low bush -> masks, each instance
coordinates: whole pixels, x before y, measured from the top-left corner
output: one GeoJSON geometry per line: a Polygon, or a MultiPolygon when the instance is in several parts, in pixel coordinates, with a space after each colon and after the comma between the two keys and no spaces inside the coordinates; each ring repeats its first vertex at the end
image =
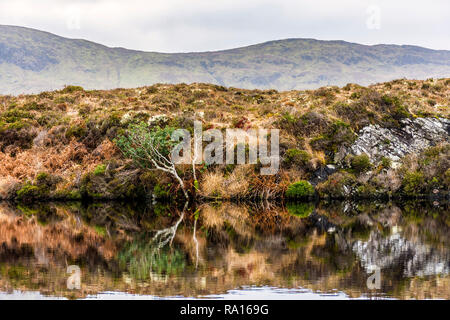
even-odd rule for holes
{"type": "Polygon", "coordinates": [[[367,171],[371,169],[372,165],[369,156],[365,154],[361,154],[361,155],[354,156],[351,160],[351,167],[354,171],[355,172],[359,174],[367,171]]]}
{"type": "Polygon", "coordinates": [[[311,157],[308,152],[304,151],[305,150],[293,149],[288,149],[285,154],[285,163],[290,166],[294,165],[295,166],[299,166],[303,167],[307,165],[307,164],[311,159],[311,157]]]}
{"type": "Polygon", "coordinates": [[[343,198],[351,195],[352,190],[353,190],[357,183],[356,177],[352,174],[344,171],[341,171],[331,174],[326,181],[320,184],[316,187],[319,194],[322,198],[343,198]]]}
{"type": "Polygon", "coordinates": [[[402,183],[402,185],[404,193],[410,196],[419,195],[422,193],[424,187],[425,181],[423,174],[423,173],[415,171],[416,172],[407,172],[404,177],[402,183]]]}
{"type": "Polygon", "coordinates": [[[61,93],[68,93],[68,94],[76,92],[84,92],[84,91],[83,87],[79,86],[67,85],[69,86],[65,86],[64,89],[61,90],[61,93]]]}
{"type": "Polygon", "coordinates": [[[290,185],[287,189],[285,194],[287,198],[306,198],[310,197],[314,195],[314,188],[309,182],[304,180],[300,180],[300,181],[294,183],[290,185]]]}

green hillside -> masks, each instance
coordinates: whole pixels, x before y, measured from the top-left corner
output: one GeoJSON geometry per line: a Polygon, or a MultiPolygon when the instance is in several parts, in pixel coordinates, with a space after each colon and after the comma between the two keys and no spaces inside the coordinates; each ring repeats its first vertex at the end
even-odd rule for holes
{"type": "Polygon", "coordinates": [[[450,75],[450,51],[440,51],[411,46],[383,45],[368,46],[340,41],[322,41],[310,39],[291,39],[276,41],[235,49],[215,52],[168,54],[136,51],[119,48],[111,48],[88,41],[63,38],[46,32],[20,27],[0,25],[0,93],[5,94],[31,93],[60,88],[67,84],[80,85],[87,89],[129,88],[158,83],[182,83],[205,82],[234,87],[287,90],[316,88],[327,85],[344,85],[348,83],[356,83],[364,85],[400,78],[424,79],[434,77],[445,77],[450,75]]]}

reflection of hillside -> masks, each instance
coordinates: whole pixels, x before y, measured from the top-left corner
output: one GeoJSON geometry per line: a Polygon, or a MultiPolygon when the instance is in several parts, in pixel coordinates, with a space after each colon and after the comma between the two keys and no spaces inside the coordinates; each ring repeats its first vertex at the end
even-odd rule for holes
{"type": "Polygon", "coordinates": [[[28,247],[33,249],[34,256],[40,264],[44,265],[51,264],[56,258],[56,263],[61,259],[77,260],[85,257],[91,259],[98,256],[101,260],[108,260],[114,257],[116,253],[116,246],[114,242],[107,238],[101,235],[101,232],[96,230],[85,223],[77,216],[70,212],[69,208],[55,206],[50,209],[53,221],[39,221],[39,215],[30,215],[30,211],[26,211],[25,214],[20,210],[14,210],[5,204],[0,204],[0,242],[4,251],[28,247]]]}
{"type": "Polygon", "coordinates": [[[36,290],[49,295],[83,296],[104,291],[117,291],[164,296],[196,296],[218,294],[243,286],[262,285],[289,288],[303,287],[324,292],[337,289],[353,297],[372,295],[365,286],[371,264],[381,266],[383,279],[382,292],[395,297],[449,298],[448,253],[448,214],[444,209],[436,219],[436,212],[423,209],[406,212],[393,205],[368,206],[359,205],[357,209],[348,209],[348,204],[319,205],[309,216],[301,217],[290,215],[287,210],[271,206],[255,207],[224,203],[220,205],[207,204],[200,207],[197,223],[191,209],[179,226],[172,246],[166,245],[155,253],[151,240],[157,231],[174,225],[179,217],[179,210],[170,208],[145,209],[109,204],[87,206],[49,205],[45,208],[15,208],[2,204],[0,210],[0,291],[18,290],[36,290]],[[80,264],[83,274],[83,291],[71,292],[65,289],[66,274],[65,269],[68,264],[80,264]]]}

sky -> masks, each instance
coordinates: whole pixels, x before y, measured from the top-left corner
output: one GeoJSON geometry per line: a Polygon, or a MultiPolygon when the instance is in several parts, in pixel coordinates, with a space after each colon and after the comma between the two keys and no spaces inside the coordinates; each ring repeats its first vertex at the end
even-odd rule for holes
{"type": "Polygon", "coordinates": [[[406,44],[422,46],[434,49],[450,50],[450,0],[264,0],[68,0],[0,0],[0,24],[24,26],[46,31],[70,38],[82,38],[109,46],[148,51],[173,52],[211,51],[234,48],[268,41],[290,38],[312,38],[322,40],[342,40],[364,44],[406,44]]]}

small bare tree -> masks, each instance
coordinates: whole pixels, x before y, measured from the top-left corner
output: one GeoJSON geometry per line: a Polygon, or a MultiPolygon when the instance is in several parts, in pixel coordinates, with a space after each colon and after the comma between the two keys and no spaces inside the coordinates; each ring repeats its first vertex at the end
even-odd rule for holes
{"type": "Polygon", "coordinates": [[[194,137],[192,138],[193,142],[193,146],[192,167],[195,191],[197,192],[199,188],[199,184],[197,179],[196,170],[196,165],[198,160],[202,158],[201,152],[202,144],[201,127],[197,128],[195,124],[194,127],[194,137]]]}
{"type": "Polygon", "coordinates": [[[150,129],[146,123],[131,124],[125,134],[119,136],[116,140],[117,145],[125,156],[132,159],[141,167],[145,169],[156,169],[170,174],[178,181],[186,199],[188,201],[189,197],[183,181],[177,172],[175,164],[172,160],[171,156],[171,152],[176,143],[171,140],[171,135],[175,129],[171,127],[167,127],[163,128],[157,127],[150,129]]]}

